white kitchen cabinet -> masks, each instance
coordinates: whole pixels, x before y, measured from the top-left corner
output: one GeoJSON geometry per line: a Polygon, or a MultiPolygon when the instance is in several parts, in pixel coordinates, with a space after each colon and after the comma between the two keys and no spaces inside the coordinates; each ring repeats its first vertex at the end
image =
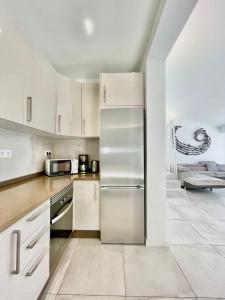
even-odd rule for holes
{"type": "Polygon", "coordinates": [[[16,300],[20,299],[27,300],[36,300],[43,288],[49,276],[49,253],[50,233],[49,229],[50,219],[50,215],[49,200],[48,200],[30,213],[1,233],[0,234],[0,277],[1,299],[5,299],[16,300]],[[36,239],[36,244],[32,245],[36,239]]]}
{"type": "Polygon", "coordinates": [[[89,181],[75,181],[74,184],[74,230],[100,230],[99,219],[100,218],[99,213],[99,183],[97,180],[89,181]]]}
{"type": "Polygon", "coordinates": [[[0,118],[1,118],[23,124],[23,115],[24,89],[25,81],[28,76],[32,54],[32,52],[23,39],[10,28],[4,27],[2,33],[0,37],[0,118]]]}
{"type": "Polygon", "coordinates": [[[57,111],[56,128],[56,132],[58,135],[77,136],[81,136],[81,83],[78,82],[60,74],[57,74],[57,111]]]}
{"type": "Polygon", "coordinates": [[[24,99],[24,123],[29,126],[38,129],[51,133],[55,133],[55,127],[56,105],[56,72],[53,68],[47,61],[44,57],[33,52],[33,56],[31,60],[31,67],[30,72],[25,84],[24,99]]]}
{"type": "Polygon", "coordinates": [[[143,73],[101,73],[100,76],[100,106],[114,106],[118,107],[123,106],[144,106],[144,92],[143,77],[143,73]]]}
{"type": "Polygon", "coordinates": [[[97,83],[83,83],[82,86],[82,136],[85,137],[98,137],[99,135],[99,84],[97,83]]]}

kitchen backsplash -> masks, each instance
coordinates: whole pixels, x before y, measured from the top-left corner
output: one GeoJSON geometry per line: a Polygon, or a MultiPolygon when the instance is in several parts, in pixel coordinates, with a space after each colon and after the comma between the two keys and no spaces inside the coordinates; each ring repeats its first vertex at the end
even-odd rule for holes
{"type": "Polygon", "coordinates": [[[12,150],[12,158],[0,158],[0,181],[4,181],[10,179],[34,173],[38,172],[43,170],[46,150],[54,151],[54,141],[49,139],[33,135],[4,129],[0,128],[0,150],[12,150]]]}
{"type": "Polygon", "coordinates": [[[52,158],[78,158],[78,154],[89,154],[90,160],[99,159],[99,139],[63,140],[55,140],[30,134],[7,130],[0,128],[0,150],[12,150],[12,158],[0,158],[0,182],[3,181],[42,171],[44,170],[45,151],[52,151],[52,158]]]}
{"type": "Polygon", "coordinates": [[[54,143],[54,157],[57,158],[57,157],[64,158],[78,158],[79,154],[89,154],[89,159],[90,161],[94,159],[100,160],[99,159],[99,140],[97,139],[81,139],[79,140],[55,140],[54,143]]]}

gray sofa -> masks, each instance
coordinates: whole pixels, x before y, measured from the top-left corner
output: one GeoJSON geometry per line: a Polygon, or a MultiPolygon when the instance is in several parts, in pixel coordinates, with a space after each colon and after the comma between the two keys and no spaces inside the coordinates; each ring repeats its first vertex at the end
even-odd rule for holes
{"type": "Polygon", "coordinates": [[[216,162],[210,161],[200,161],[202,162],[191,164],[177,164],[177,171],[178,177],[181,181],[182,186],[183,186],[184,178],[187,177],[191,177],[197,174],[197,173],[202,174],[208,175],[209,176],[218,178],[223,179],[225,179],[225,164],[217,164],[216,162]]]}

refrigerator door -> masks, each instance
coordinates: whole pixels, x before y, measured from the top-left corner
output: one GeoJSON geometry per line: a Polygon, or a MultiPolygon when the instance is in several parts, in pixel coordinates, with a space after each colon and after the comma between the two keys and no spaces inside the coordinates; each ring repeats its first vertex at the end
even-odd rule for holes
{"type": "Polygon", "coordinates": [[[142,108],[117,108],[113,109],[101,109],[101,127],[100,150],[101,185],[110,186],[127,186],[144,185],[144,141],[143,122],[144,112],[142,108]]]}
{"type": "Polygon", "coordinates": [[[102,187],[101,190],[101,242],[104,243],[135,244],[144,244],[144,239],[145,235],[144,230],[144,188],[136,187],[102,187]]]}

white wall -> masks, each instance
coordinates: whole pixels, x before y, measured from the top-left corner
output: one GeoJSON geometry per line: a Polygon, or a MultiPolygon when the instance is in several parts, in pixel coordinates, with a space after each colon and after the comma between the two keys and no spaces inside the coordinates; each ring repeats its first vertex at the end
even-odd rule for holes
{"type": "Polygon", "coordinates": [[[192,156],[186,156],[176,150],[176,159],[177,163],[192,163],[200,161],[205,160],[215,161],[219,163],[225,163],[225,133],[221,133],[217,127],[213,126],[203,123],[186,120],[176,120],[174,122],[175,126],[178,125],[183,127],[179,128],[177,132],[177,136],[180,141],[187,144],[193,145],[193,146],[201,144],[193,139],[193,134],[197,129],[204,128],[207,132],[207,133],[211,138],[211,144],[208,150],[204,153],[200,155],[192,156]]]}
{"type": "Polygon", "coordinates": [[[0,127],[0,149],[12,149],[12,158],[2,159],[0,157],[0,181],[2,181],[26,175],[38,172],[43,170],[43,165],[45,157],[44,152],[46,150],[53,151],[54,147],[53,141],[49,139],[28,134],[2,129],[0,127]]]}
{"type": "Polygon", "coordinates": [[[146,185],[147,191],[146,195],[147,215],[147,237],[146,244],[154,246],[165,245],[166,243],[166,153],[165,120],[165,64],[163,61],[151,60],[147,62],[146,85],[146,132],[147,150],[146,148],[147,156],[147,180],[146,185]]]}

